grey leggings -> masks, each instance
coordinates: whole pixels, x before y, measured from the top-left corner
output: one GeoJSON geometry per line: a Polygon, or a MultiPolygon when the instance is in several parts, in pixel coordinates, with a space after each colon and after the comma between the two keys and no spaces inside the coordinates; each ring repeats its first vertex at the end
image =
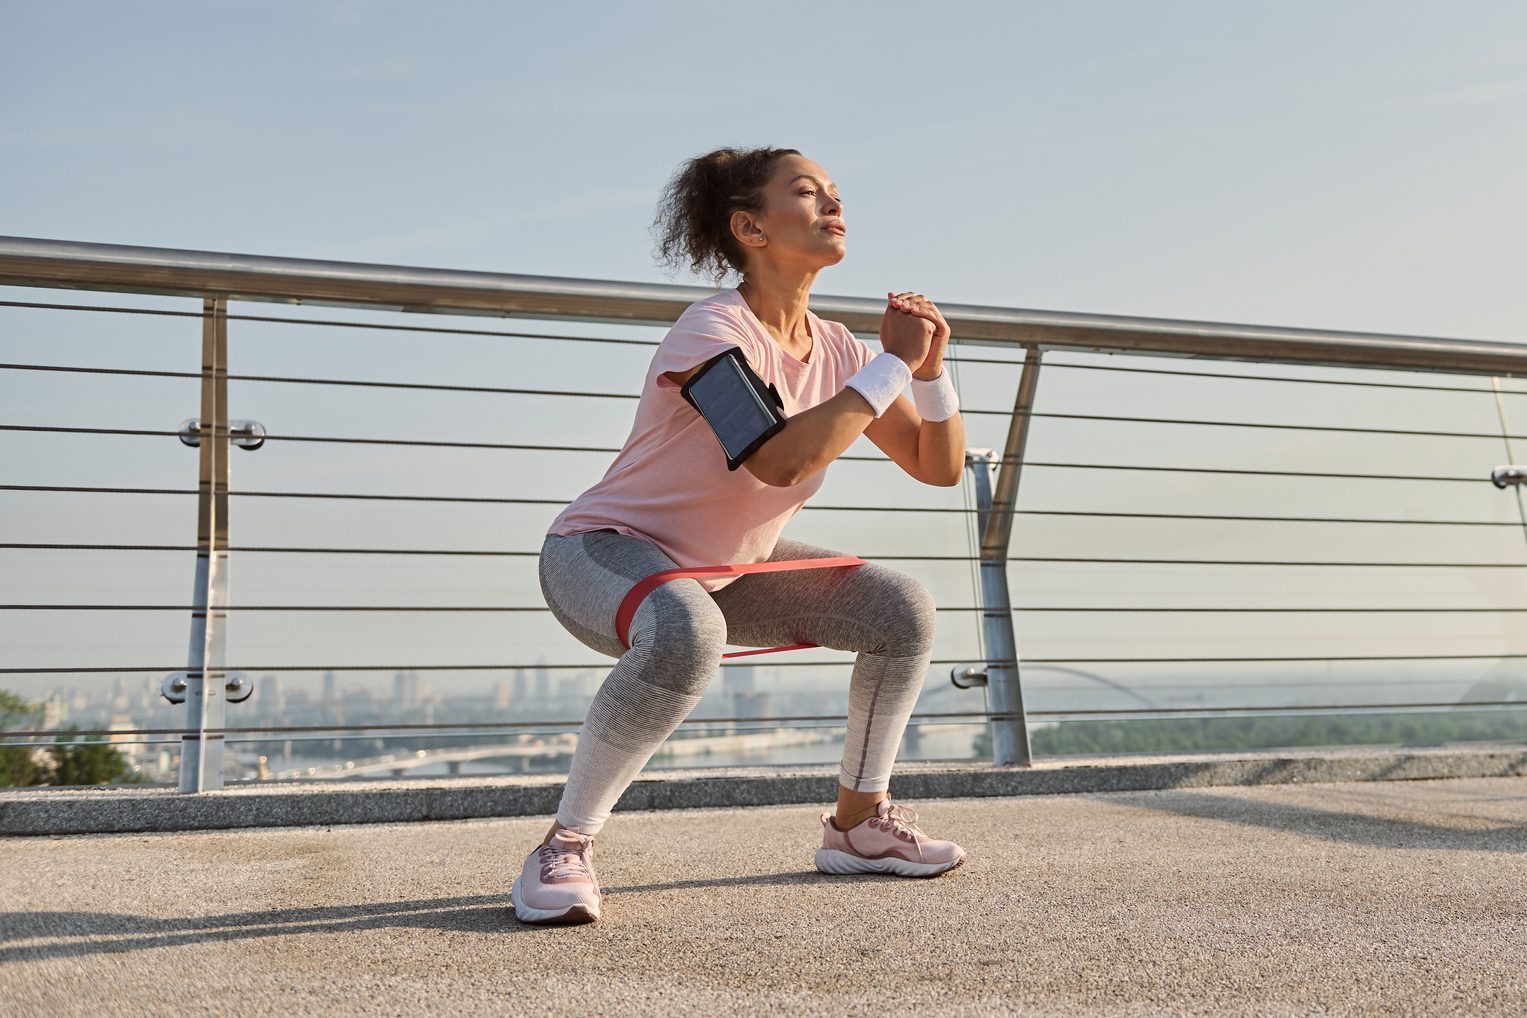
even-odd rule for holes
{"type": "MultiPolygon", "coordinates": [[[[724,643],[752,648],[799,642],[858,652],[849,687],[848,729],[840,773],[841,785],[856,791],[885,791],[897,748],[922,685],[931,655],[935,610],[931,594],[914,579],[874,563],[851,568],[790,571],[743,576],[712,595],[695,580],[679,579],[659,586],[645,598],[630,624],[630,650],[622,647],[615,633],[616,608],[632,585],[655,572],[676,568],[672,560],[647,540],[604,530],[569,536],[547,536],[540,557],[540,580],[547,603],[558,621],[584,645],[619,660],[594,697],[581,733],[558,815],[560,824],[591,834],[599,831],[621,793],[697,702],[718,667],[724,643]]],[[[781,537],[770,561],[836,556],[840,553],[781,537]]]]}

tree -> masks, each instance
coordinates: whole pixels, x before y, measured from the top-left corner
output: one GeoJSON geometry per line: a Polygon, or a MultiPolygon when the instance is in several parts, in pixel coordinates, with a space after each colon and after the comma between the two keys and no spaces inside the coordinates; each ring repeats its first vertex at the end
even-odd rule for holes
{"type": "MultiPolygon", "coordinates": [[[[45,748],[24,746],[0,747],[0,788],[43,785],[80,785],[142,782],[142,776],[135,772],[116,748],[99,739],[65,742],[61,739],[45,748]]],[[[36,717],[42,713],[41,708],[8,691],[0,690],[0,731],[31,731],[36,717]]],[[[78,731],[77,726],[71,726],[70,731],[78,731]]]]}
{"type": "Polygon", "coordinates": [[[69,744],[61,741],[47,748],[54,761],[47,783],[53,785],[86,785],[116,783],[137,783],[143,778],[133,770],[118,750],[98,738],[69,744]]]}
{"type": "MultiPolygon", "coordinates": [[[[47,777],[47,767],[39,765],[34,748],[23,746],[0,747],[0,787],[14,787],[34,785],[44,783],[47,777]]],[[[33,717],[40,713],[40,708],[27,702],[18,695],[5,690],[0,690],[0,731],[20,731],[31,725],[33,717]]]]}

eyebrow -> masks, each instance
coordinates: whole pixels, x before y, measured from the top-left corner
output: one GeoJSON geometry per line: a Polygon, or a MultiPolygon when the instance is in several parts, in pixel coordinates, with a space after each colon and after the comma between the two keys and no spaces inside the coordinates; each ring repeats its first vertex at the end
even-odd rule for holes
{"type": "Polygon", "coordinates": [[[796,180],[805,179],[812,181],[824,189],[830,188],[837,191],[837,184],[830,182],[825,182],[815,176],[807,174],[801,174],[791,180],[792,185],[796,180]]]}

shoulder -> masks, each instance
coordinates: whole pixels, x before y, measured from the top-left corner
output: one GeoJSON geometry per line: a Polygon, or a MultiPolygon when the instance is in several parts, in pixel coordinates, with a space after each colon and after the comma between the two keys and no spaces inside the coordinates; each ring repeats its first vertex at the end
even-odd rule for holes
{"type": "Polygon", "coordinates": [[[679,317],[669,331],[663,342],[672,345],[708,344],[719,342],[740,347],[750,357],[757,349],[759,338],[751,328],[735,290],[727,290],[691,304],[679,317]]]}
{"type": "Polygon", "coordinates": [[[725,290],[689,305],[675,322],[673,328],[677,330],[715,328],[742,328],[743,321],[738,308],[734,290],[725,290]]]}
{"type": "Polygon", "coordinates": [[[652,370],[660,388],[682,383],[697,367],[726,349],[736,346],[757,370],[765,353],[759,341],[739,309],[735,291],[723,291],[689,306],[678,318],[660,343],[654,357],[652,370]]]}

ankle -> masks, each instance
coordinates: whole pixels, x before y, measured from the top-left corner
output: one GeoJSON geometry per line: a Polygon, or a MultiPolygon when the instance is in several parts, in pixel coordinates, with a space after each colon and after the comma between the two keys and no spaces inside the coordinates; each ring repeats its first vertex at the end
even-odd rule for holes
{"type": "Polygon", "coordinates": [[[879,799],[865,806],[852,807],[841,804],[837,807],[834,821],[840,829],[849,829],[877,815],[879,799]]]}
{"type": "Polygon", "coordinates": [[[543,845],[549,844],[558,832],[566,830],[572,833],[582,835],[582,833],[562,825],[558,822],[554,822],[544,837],[541,843],[543,845]]]}

